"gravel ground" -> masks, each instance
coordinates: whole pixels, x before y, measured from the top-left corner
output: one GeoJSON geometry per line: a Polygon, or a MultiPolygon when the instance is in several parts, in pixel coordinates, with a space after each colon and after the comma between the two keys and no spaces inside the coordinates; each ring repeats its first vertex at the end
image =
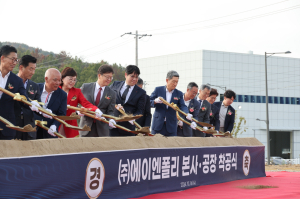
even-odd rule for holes
{"type": "Polygon", "coordinates": [[[296,172],[300,172],[300,166],[299,164],[297,165],[266,165],[265,168],[266,171],[285,171],[296,172]]]}

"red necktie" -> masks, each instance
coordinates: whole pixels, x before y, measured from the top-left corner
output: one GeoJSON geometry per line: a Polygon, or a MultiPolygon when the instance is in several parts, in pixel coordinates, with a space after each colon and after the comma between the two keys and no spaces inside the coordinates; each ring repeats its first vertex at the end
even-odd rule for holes
{"type": "Polygon", "coordinates": [[[100,86],[98,93],[96,97],[95,105],[98,106],[98,105],[100,101],[102,88],[100,86]]]}

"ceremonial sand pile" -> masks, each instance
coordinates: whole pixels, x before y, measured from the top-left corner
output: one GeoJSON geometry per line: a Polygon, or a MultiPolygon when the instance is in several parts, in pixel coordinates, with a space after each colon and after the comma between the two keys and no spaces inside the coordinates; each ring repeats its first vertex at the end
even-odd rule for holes
{"type": "Polygon", "coordinates": [[[151,148],[169,148],[192,147],[234,146],[264,146],[255,138],[217,138],[179,137],[165,137],[161,135],[157,135],[153,136],[118,137],[116,137],[87,138],[89,137],[82,138],[60,139],[49,139],[26,141],[10,140],[8,141],[0,140],[0,157],[20,157],[25,156],[48,155],[52,154],[75,153],[84,152],[117,150],[151,148]]]}

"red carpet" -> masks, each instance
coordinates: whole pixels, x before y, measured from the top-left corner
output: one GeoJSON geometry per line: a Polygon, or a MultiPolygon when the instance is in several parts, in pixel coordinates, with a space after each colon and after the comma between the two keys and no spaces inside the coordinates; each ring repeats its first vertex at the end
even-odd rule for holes
{"type": "Polygon", "coordinates": [[[166,193],[155,194],[139,198],[142,199],[199,199],[197,198],[215,199],[225,198],[232,199],[265,199],[269,198],[276,199],[300,199],[300,172],[283,172],[266,172],[267,177],[255,178],[243,180],[239,180],[225,183],[210,185],[201,186],[189,189],[182,191],[166,193]],[[278,188],[253,189],[249,189],[237,188],[243,186],[248,186],[250,185],[258,185],[277,186],[278,188]]]}

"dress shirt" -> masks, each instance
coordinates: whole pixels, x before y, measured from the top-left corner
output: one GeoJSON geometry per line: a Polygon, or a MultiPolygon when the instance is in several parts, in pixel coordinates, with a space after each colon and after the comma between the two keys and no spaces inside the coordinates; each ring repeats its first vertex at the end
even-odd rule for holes
{"type": "Polygon", "coordinates": [[[225,106],[222,101],[222,104],[220,108],[219,117],[220,123],[220,127],[224,127],[225,120],[228,108],[228,106],[225,106]]]}
{"type": "MultiPolygon", "coordinates": [[[[191,99],[187,101],[184,100],[185,106],[186,105],[188,108],[191,100],[191,99]]],[[[183,94],[183,99],[184,99],[184,95],[183,94]]]]}
{"type": "MultiPolygon", "coordinates": [[[[173,89],[170,93],[166,87],[166,101],[170,103],[172,96],[173,91],[174,93],[174,91],[173,89]]],[[[168,108],[167,104],[166,107],[167,108],[168,108]]]]}
{"type": "Polygon", "coordinates": [[[198,97],[198,100],[200,104],[200,109],[202,106],[204,100],[202,100],[198,97]],[[201,101],[200,100],[201,100],[201,101]]]}
{"type": "MultiPolygon", "coordinates": [[[[7,83],[8,78],[10,74],[10,72],[8,72],[7,76],[6,74],[4,78],[2,77],[2,73],[0,70],[0,86],[1,88],[5,88],[5,87],[7,83]]],[[[1,98],[3,93],[4,92],[0,91],[0,100],[1,98]]]]}
{"type": "Polygon", "coordinates": [[[27,79],[24,84],[24,88],[26,89],[28,84],[28,79],[27,79]]]}
{"type": "Polygon", "coordinates": [[[43,108],[47,108],[48,102],[49,104],[52,95],[54,91],[53,91],[49,93],[45,90],[45,85],[44,83],[43,93],[42,91],[41,98],[41,102],[43,102],[44,103],[43,108]],[[47,97],[48,95],[48,99],[47,97]],[[47,98],[47,102],[46,100],[47,98]]]}
{"type": "MultiPolygon", "coordinates": [[[[124,103],[126,103],[128,100],[132,92],[135,85],[134,86],[130,86],[130,87],[126,96],[126,99],[124,103]]],[[[124,84],[120,91],[121,97],[122,95],[126,89],[127,87],[127,85],[125,81],[124,84]]]]}
{"type": "MultiPolygon", "coordinates": [[[[97,81],[96,84],[94,94],[94,100],[96,103],[96,99],[99,89],[100,89],[100,86],[97,81]]],[[[101,92],[100,101],[98,102],[100,102],[104,92],[106,86],[102,86],[104,87],[101,87],[102,88],[101,92]]]]}

